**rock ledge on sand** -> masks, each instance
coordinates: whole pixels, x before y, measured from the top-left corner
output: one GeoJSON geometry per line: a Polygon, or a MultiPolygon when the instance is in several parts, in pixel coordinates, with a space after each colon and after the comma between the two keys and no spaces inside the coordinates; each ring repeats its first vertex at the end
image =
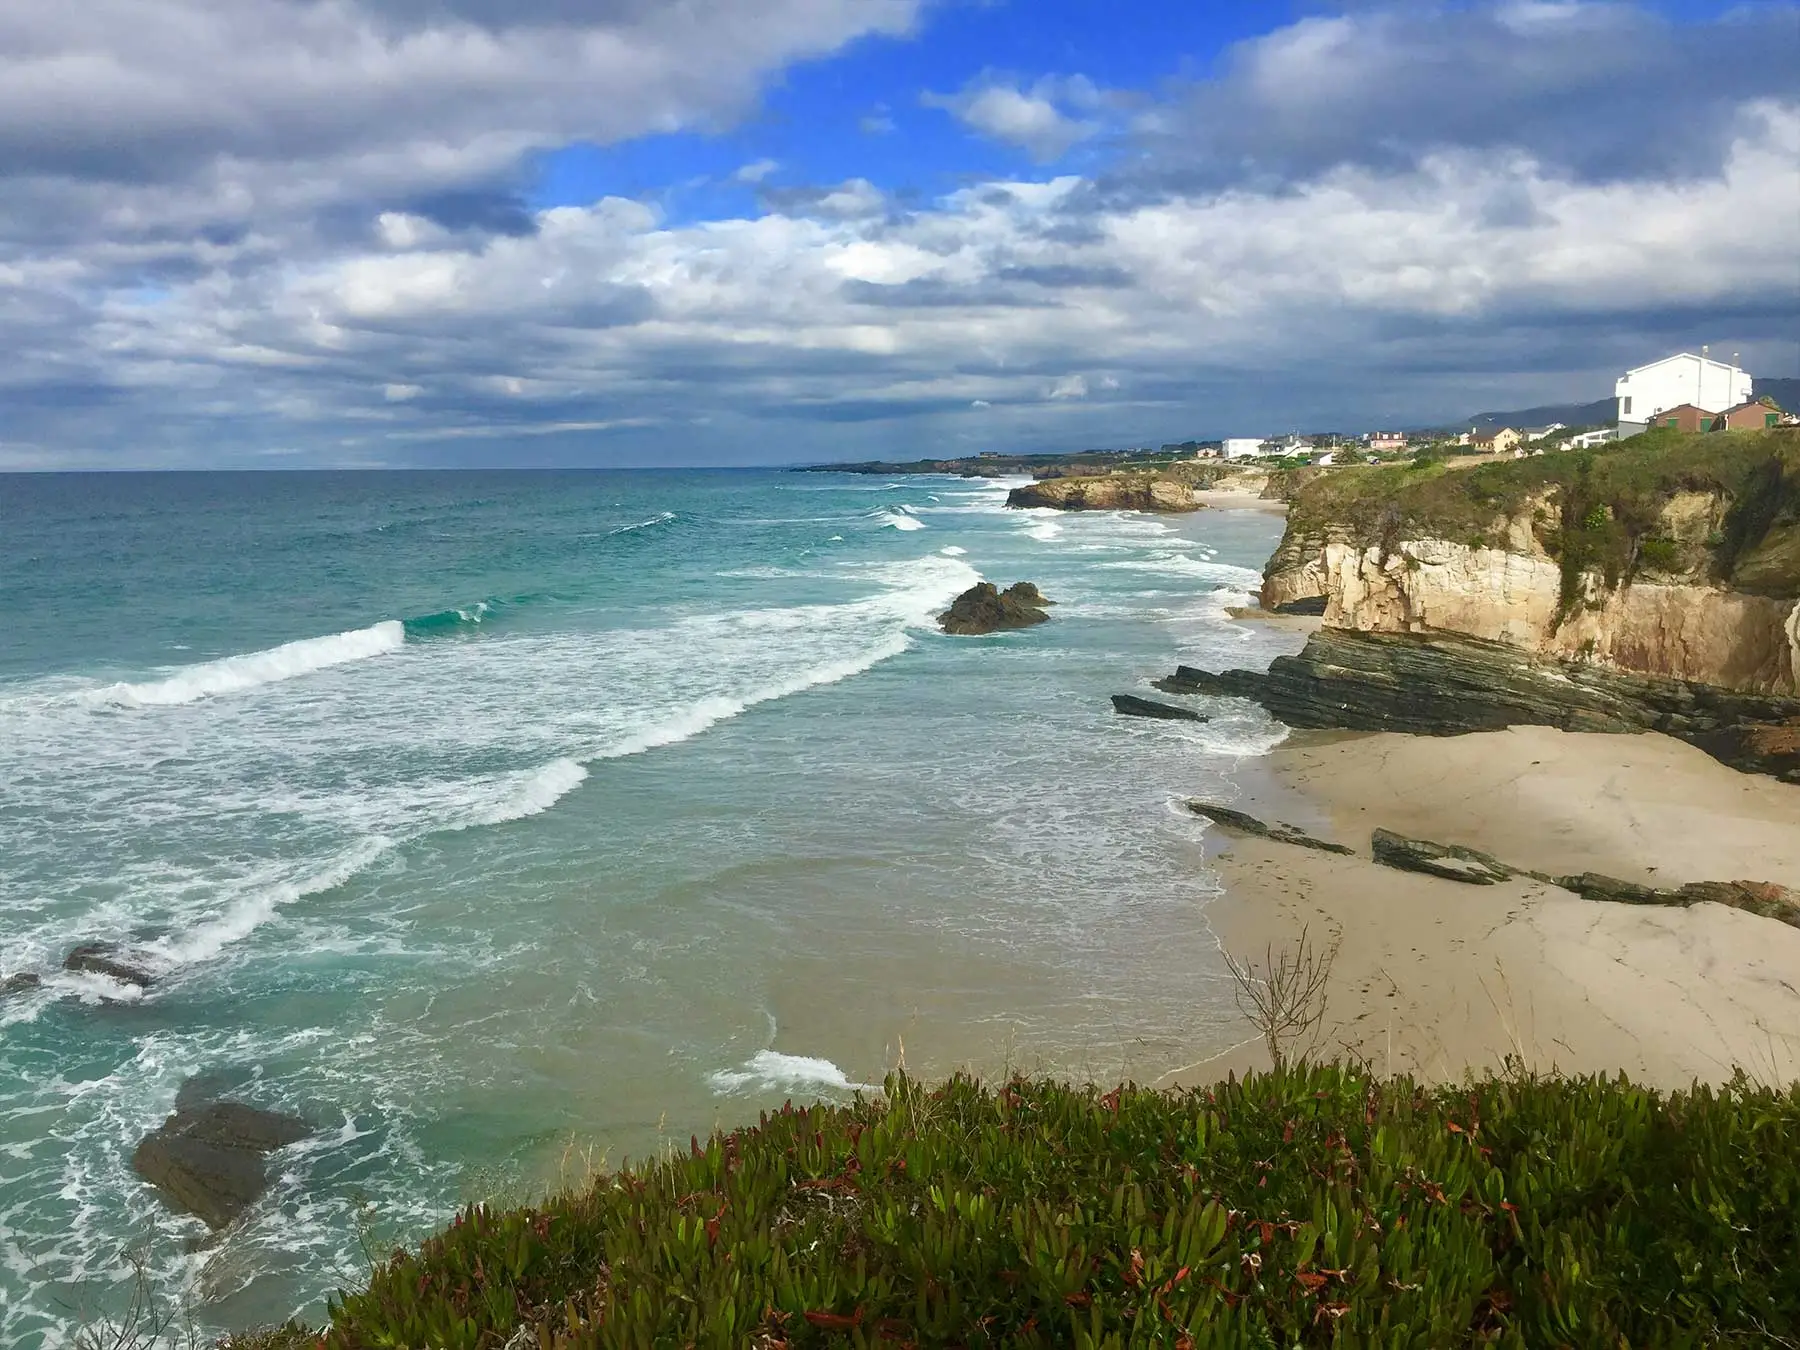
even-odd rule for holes
{"type": "Polygon", "coordinates": [[[1521,874],[1489,855],[1463,846],[1438,844],[1430,841],[1409,838],[1385,829],[1376,829],[1371,838],[1374,861],[1397,869],[1422,873],[1469,884],[1492,885],[1521,874]]]}
{"type": "Polygon", "coordinates": [[[1353,848],[1315,837],[1290,824],[1265,822],[1235,809],[1190,799],[1185,805],[1190,812],[1238,832],[1339,855],[1354,856],[1353,848]]]}
{"type": "Polygon", "coordinates": [[[1043,607],[1053,603],[1045,598],[1031,582],[1018,582],[1002,593],[991,582],[981,582],[956,597],[949,609],[937,617],[940,625],[947,634],[962,636],[981,635],[997,631],[1018,629],[1045,622],[1049,617],[1043,607]]]}
{"type": "Polygon", "coordinates": [[[174,1207],[195,1214],[215,1230],[225,1228],[267,1189],[266,1155],[309,1136],[311,1128],[300,1118],[227,1100],[192,1100],[185,1087],[174,1113],[140,1143],[133,1156],[133,1169],[158,1189],[174,1207]]]}

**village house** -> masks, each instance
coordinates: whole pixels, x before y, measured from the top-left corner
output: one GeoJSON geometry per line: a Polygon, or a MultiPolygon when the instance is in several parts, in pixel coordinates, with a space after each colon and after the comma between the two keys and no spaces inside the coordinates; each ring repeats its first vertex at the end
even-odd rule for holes
{"type": "Polygon", "coordinates": [[[1500,454],[1516,450],[1521,438],[1518,431],[1508,427],[1471,430],[1468,445],[1479,453],[1489,453],[1500,454]]]}
{"type": "Polygon", "coordinates": [[[1575,450],[1592,448],[1615,440],[1618,434],[1616,428],[1606,427],[1567,437],[1562,443],[1562,449],[1575,450]]]}
{"type": "Polygon", "coordinates": [[[1373,432],[1364,437],[1368,450],[1379,453],[1404,451],[1408,444],[1408,438],[1404,433],[1394,432],[1373,432]]]}
{"type": "Polygon", "coordinates": [[[1735,365],[1712,360],[1703,346],[1701,355],[1682,353],[1630,370],[1616,382],[1618,434],[1621,439],[1640,433],[1652,425],[1667,425],[1667,415],[1685,406],[1694,408],[1693,420],[1704,414],[1718,414],[1747,403],[1751,398],[1752,376],[1735,365]]]}
{"type": "Polygon", "coordinates": [[[1715,429],[1762,429],[1779,425],[1782,420],[1781,410],[1768,398],[1745,402],[1724,411],[1715,421],[1715,429]]]}
{"type": "Polygon", "coordinates": [[[1657,413],[1653,427],[1673,429],[1686,433],[1696,433],[1714,430],[1719,415],[1690,403],[1684,403],[1657,413]]]}
{"type": "Polygon", "coordinates": [[[1255,456],[1263,453],[1263,441],[1259,438],[1224,438],[1221,448],[1224,458],[1232,459],[1255,456]]]}

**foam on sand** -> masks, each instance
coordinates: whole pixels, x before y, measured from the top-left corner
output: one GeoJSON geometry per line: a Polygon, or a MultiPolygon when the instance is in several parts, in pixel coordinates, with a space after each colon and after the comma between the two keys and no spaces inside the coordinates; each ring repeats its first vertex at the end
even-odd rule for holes
{"type": "Polygon", "coordinates": [[[843,1070],[827,1059],[786,1054],[771,1049],[758,1052],[737,1070],[722,1070],[709,1075],[709,1083],[718,1094],[723,1095],[749,1090],[770,1092],[783,1091],[816,1092],[821,1090],[848,1093],[877,1090],[873,1085],[853,1082],[843,1070]]]}
{"type": "Polygon", "coordinates": [[[397,652],[405,643],[403,623],[389,619],[366,628],[287,643],[271,649],[221,659],[178,670],[161,680],[139,683],[119,683],[85,694],[86,701],[125,707],[185,705],[204,698],[238,692],[311,674],[328,668],[397,652]]]}

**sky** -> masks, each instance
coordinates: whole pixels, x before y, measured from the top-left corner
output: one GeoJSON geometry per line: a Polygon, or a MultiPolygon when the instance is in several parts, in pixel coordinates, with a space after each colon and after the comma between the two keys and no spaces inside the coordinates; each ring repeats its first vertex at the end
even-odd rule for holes
{"type": "Polygon", "coordinates": [[[1800,5],[1680,0],[417,0],[15,0],[0,14],[0,470],[759,464],[1121,446],[1213,437],[1448,423],[1482,410],[1605,397],[1622,369],[1705,343],[1766,377],[1800,372],[1800,5]]]}

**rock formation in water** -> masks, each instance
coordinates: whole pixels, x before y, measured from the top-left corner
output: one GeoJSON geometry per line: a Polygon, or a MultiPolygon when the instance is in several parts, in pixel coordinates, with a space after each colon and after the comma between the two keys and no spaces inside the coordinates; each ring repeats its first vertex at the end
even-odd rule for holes
{"type": "Polygon", "coordinates": [[[35,990],[41,986],[41,976],[33,972],[19,972],[0,980],[0,998],[2,998],[35,990]]]}
{"type": "Polygon", "coordinates": [[[142,1139],[133,1156],[133,1170],[157,1188],[174,1207],[197,1215],[215,1230],[226,1227],[265,1192],[268,1184],[266,1156],[310,1135],[310,1128],[302,1119],[228,1100],[208,1100],[185,1085],[174,1111],[157,1130],[142,1139]]]}
{"type": "Polygon", "coordinates": [[[1096,477],[1065,477],[1049,479],[1012,489],[1005,505],[1016,508],[1050,508],[1062,510],[1127,510],[1166,513],[1187,512],[1201,509],[1190,486],[1175,479],[1141,474],[1118,474],[1096,477]]]}
{"type": "Polygon", "coordinates": [[[153,975],[140,963],[130,960],[124,950],[114,943],[100,942],[80,945],[69,952],[63,963],[64,969],[73,972],[101,975],[122,984],[148,988],[154,981],[153,975]]]}
{"type": "Polygon", "coordinates": [[[981,582],[958,596],[949,609],[938,616],[942,630],[950,635],[969,636],[1022,628],[1045,622],[1050,617],[1043,608],[1053,603],[1044,597],[1032,582],[1020,582],[1001,592],[991,582],[981,582]]]}
{"type": "Polygon", "coordinates": [[[1153,719],[1203,722],[1209,720],[1206,716],[1190,709],[1132,695],[1118,694],[1110,697],[1116,712],[1122,715],[1153,719]]]}

